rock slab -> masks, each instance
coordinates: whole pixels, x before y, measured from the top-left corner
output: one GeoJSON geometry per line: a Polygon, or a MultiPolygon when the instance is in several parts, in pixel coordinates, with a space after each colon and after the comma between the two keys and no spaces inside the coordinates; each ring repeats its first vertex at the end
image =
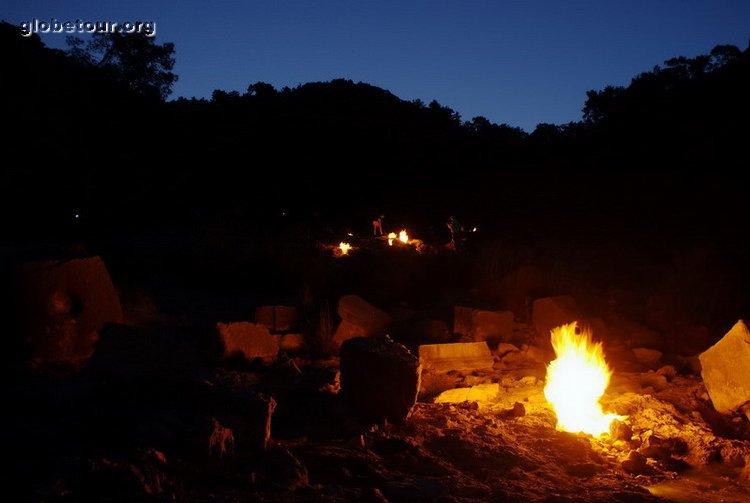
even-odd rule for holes
{"type": "Polygon", "coordinates": [[[489,369],[493,367],[494,359],[486,342],[471,342],[467,343],[454,343],[419,345],[419,359],[422,366],[425,370],[430,370],[439,372],[452,370],[469,371],[480,369],[489,369]]]}
{"type": "Polygon", "coordinates": [[[739,320],[725,336],[699,356],[702,369],[701,375],[715,409],[719,412],[725,414],[731,414],[750,402],[750,332],[744,320],[739,320]]]}

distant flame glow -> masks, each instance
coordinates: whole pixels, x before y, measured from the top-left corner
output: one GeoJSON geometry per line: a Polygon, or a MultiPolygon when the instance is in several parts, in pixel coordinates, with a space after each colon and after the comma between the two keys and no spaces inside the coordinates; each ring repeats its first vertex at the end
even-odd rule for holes
{"type": "Polygon", "coordinates": [[[406,230],[402,230],[399,232],[399,236],[398,238],[402,243],[407,244],[408,244],[409,241],[409,237],[406,230]]]}
{"type": "Polygon", "coordinates": [[[343,256],[344,255],[348,255],[350,249],[352,248],[350,244],[345,242],[340,242],[339,245],[340,254],[343,256]]]}
{"type": "Polygon", "coordinates": [[[606,390],[612,373],[605,360],[601,342],[593,343],[590,329],[584,328],[580,334],[576,334],[577,322],[573,323],[554,328],[551,332],[551,342],[557,358],[548,365],[544,393],[547,400],[552,406],[557,416],[557,428],[565,431],[587,433],[597,437],[609,431],[610,423],[621,416],[603,413],[599,400],[606,390]]]}
{"type": "Polygon", "coordinates": [[[389,247],[390,246],[392,246],[395,239],[397,239],[397,236],[395,232],[392,232],[387,235],[389,247]]]}

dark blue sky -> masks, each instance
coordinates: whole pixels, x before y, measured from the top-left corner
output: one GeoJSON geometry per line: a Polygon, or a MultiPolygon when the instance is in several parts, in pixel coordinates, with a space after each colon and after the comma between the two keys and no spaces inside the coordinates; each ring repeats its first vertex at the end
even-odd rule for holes
{"type": "MultiPolygon", "coordinates": [[[[265,1],[177,0],[171,2],[152,0],[110,1],[4,0],[0,6],[0,17],[14,24],[24,19],[153,20],[157,23],[157,40],[175,42],[177,49],[176,71],[180,77],[172,96],[208,97],[215,88],[245,92],[248,84],[263,80],[278,88],[308,82],[342,77],[384,87],[403,99],[435,100],[458,111],[465,120],[481,114],[493,121],[531,129],[539,122],[563,123],[580,119],[586,90],[625,84],[634,76],[673,56],[705,54],[716,44],[734,44],[746,49],[750,35],[750,0],[591,0],[445,1],[269,0],[265,1]]],[[[65,35],[43,35],[46,44],[62,48],[65,35]]]]}

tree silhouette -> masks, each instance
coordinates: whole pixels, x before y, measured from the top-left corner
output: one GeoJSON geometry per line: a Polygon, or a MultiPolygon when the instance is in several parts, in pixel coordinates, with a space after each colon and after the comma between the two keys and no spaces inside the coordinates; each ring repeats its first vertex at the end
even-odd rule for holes
{"type": "Polygon", "coordinates": [[[77,37],[68,37],[69,53],[79,63],[97,66],[109,72],[121,83],[143,97],[162,100],[171,94],[172,87],[179,77],[172,72],[175,62],[175,48],[173,43],[157,44],[154,39],[135,34],[110,33],[112,34],[94,34],[87,44],[77,37]]]}

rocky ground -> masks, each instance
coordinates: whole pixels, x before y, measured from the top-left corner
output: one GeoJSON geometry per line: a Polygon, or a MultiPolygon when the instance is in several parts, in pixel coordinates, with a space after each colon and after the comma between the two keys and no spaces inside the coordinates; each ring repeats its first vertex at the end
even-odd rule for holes
{"type": "Polygon", "coordinates": [[[474,255],[421,254],[410,248],[393,251],[385,242],[378,249],[355,250],[362,255],[336,260],[328,249],[308,267],[317,279],[292,306],[272,306],[225,291],[225,285],[209,294],[172,286],[155,296],[118,292],[124,309],[94,309],[103,292],[116,292],[98,258],[63,263],[53,282],[45,265],[26,278],[30,319],[49,318],[29,326],[40,335],[36,361],[10,365],[3,384],[10,491],[18,501],[393,501],[725,501],[746,501],[750,492],[750,423],[741,413],[718,414],[707,392],[697,355],[722,335],[683,324],[664,298],[582,286],[535,266],[524,265],[476,287],[467,278],[487,276],[447,273],[459,266],[473,272],[474,255]],[[615,374],[602,401],[605,411],[623,415],[609,434],[599,438],[557,431],[555,415],[543,395],[546,366],[553,358],[548,329],[574,320],[591,325],[615,374]],[[481,345],[444,362],[426,361],[454,341],[481,345]],[[395,415],[412,410],[405,420],[369,419],[362,414],[386,403],[395,415]],[[351,344],[348,339],[375,340],[380,333],[390,333],[399,344],[351,344]],[[355,387],[371,392],[344,391],[346,368],[358,374],[355,387]],[[61,343],[54,330],[83,343],[80,347],[61,343]],[[353,284],[379,307],[351,294],[353,284]],[[576,298],[538,294],[575,290],[576,298]],[[430,351],[419,350],[423,343],[441,347],[430,351]],[[489,310],[462,306],[494,306],[489,310]]]}
{"type": "MultiPolygon", "coordinates": [[[[471,372],[425,373],[421,396],[410,417],[402,423],[363,421],[338,394],[338,357],[321,358],[303,354],[269,365],[225,364],[169,379],[159,368],[123,376],[90,364],[78,372],[52,375],[49,368],[14,380],[8,391],[9,445],[14,458],[13,479],[21,483],[31,501],[109,501],[657,501],[745,501],[750,487],[750,428],[743,417],[728,418],[715,413],[698,376],[688,366],[661,365],[651,372],[634,359],[622,365],[642,371],[617,371],[603,402],[605,409],[626,416],[609,436],[599,438],[556,431],[554,414],[543,397],[544,351],[510,350],[507,345],[494,354],[494,368],[471,372]],[[240,446],[238,428],[229,428],[228,413],[257,392],[275,398],[270,440],[264,452],[240,446]]],[[[175,370],[165,361],[166,372],[175,370]]]]}

